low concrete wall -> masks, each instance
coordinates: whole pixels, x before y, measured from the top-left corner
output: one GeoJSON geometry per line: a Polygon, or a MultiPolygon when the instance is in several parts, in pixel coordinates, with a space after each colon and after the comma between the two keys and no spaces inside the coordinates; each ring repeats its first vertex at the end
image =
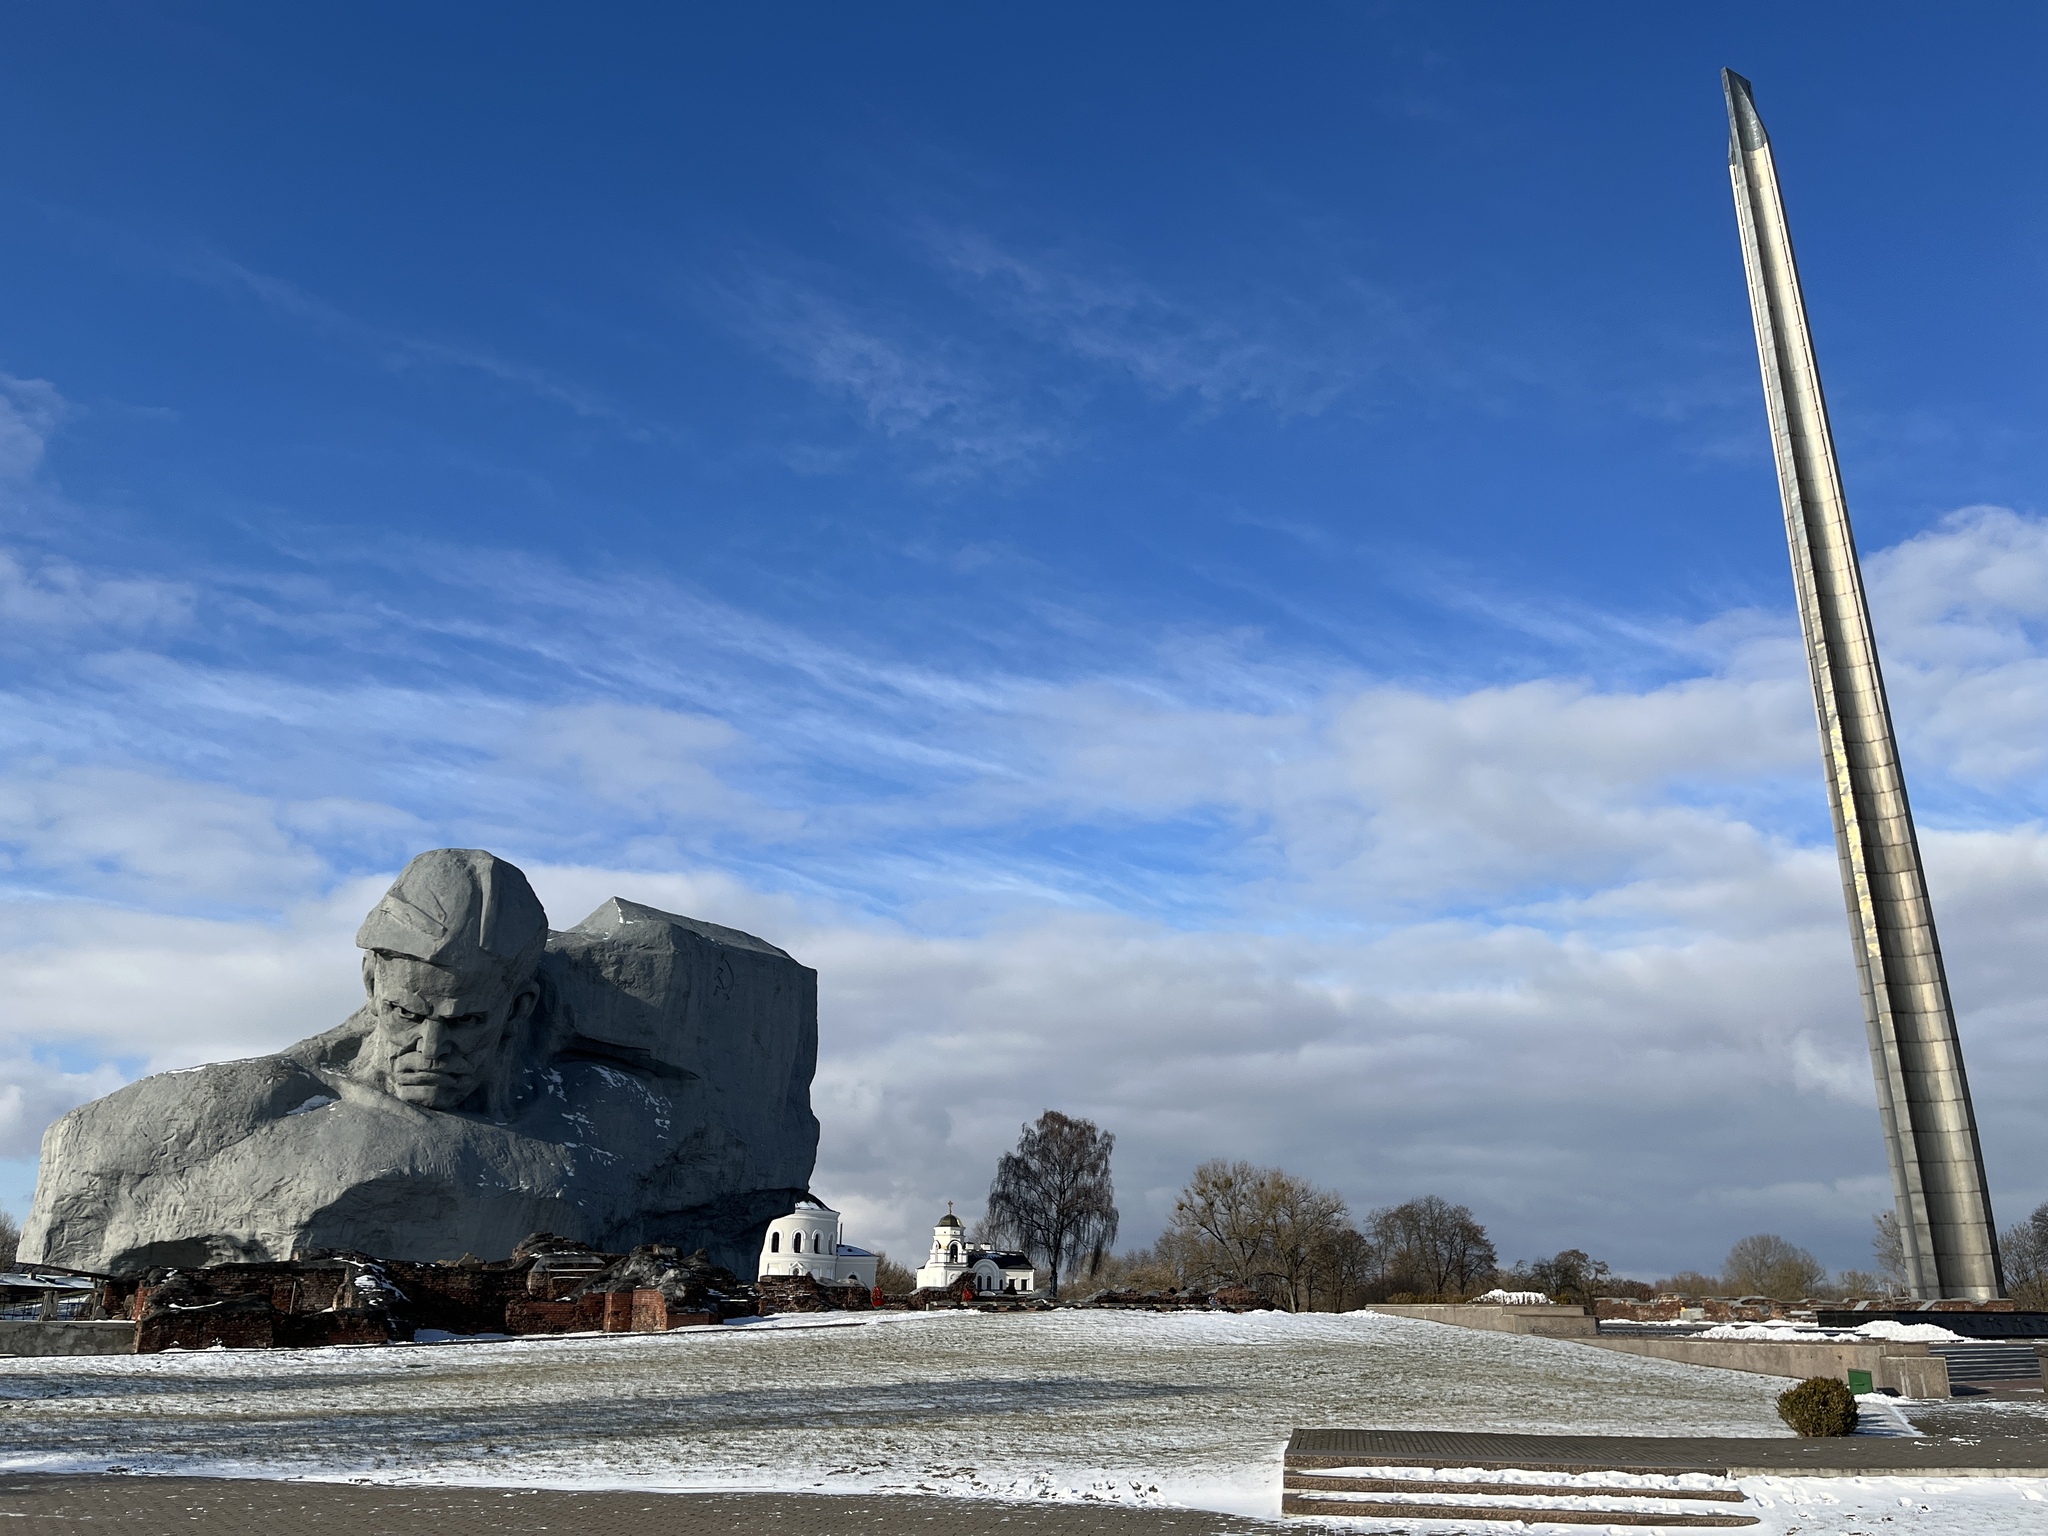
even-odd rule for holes
{"type": "Polygon", "coordinates": [[[34,1357],[127,1354],[135,1351],[137,1325],[131,1321],[30,1321],[0,1320],[0,1356],[34,1357]]]}
{"type": "Polygon", "coordinates": [[[1889,1388],[1911,1398],[1945,1398],[1951,1395],[1946,1361],[1929,1354],[1925,1345],[1882,1342],[1860,1343],[1721,1340],[1697,1338],[1658,1339],[1635,1336],[1596,1336],[1579,1341],[1615,1351],[1677,1362],[1796,1379],[1820,1376],[1846,1380],[1850,1369],[1870,1372],[1874,1388],[1889,1388]]]}
{"type": "Polygon", "coordinates": [[[1597,1321],[1578,1306],[1547,1306],[1381,1304],[1366,1310],[1469,1328],[1561,1339],[1651,1358],[1798,1380],[1818,1376],[1846,1380],[1851,1369],[1870,1372],[1873,1387],[1920,1399],[1950,1397],[1951,1389],[1946,1362],[1921,1344],[1876,1341],[1865,1343],[1789,1342],[1599,1335],[1597,1321]]]}
{"type": "Polygon", "coordinates": [[[1523,1306],[1460,1304],[1382,1304],[1364,1309],[1373,1312],[1484,1330],[1547,1337],[1592,1339],[1597,1333],[1597,1322],[1581,1306],[1523,1306]]]}

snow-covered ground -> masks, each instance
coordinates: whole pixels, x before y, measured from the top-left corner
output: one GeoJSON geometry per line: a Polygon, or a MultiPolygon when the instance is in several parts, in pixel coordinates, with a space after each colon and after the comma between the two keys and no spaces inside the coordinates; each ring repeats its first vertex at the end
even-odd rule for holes
{"type": "MultiPolygon", "coordinates": [[[[1644,1434],[1786,1435],[1773,1406],[1782,1382],[1544,1340],[1371,1315],[937,1313],[789,1319],[663,1334],[344,1349],[0,1361],[0,1469],[140,1471],[542,1486],[911,1492],[1184,1505],[1259,1516],[1278,1513],[1280,1447],[1296,1424],[1644,1434]]],[[[1956,1490],[1957,1482],[1857,1480],[1856,1486],[1772,1480],[1758,1484],[1771,1503],[1763,1533],[1827,1530],[1834,1515],[1885,1522],[1890,1531],[1983,1530],[2048,1531],[2048,1508],[2007,1483],[1956,1490]]]]}

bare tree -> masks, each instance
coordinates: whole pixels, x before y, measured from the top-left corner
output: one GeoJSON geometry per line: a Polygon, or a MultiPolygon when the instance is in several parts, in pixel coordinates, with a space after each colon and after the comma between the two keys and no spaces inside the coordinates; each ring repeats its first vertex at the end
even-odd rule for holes
{"type": "Polygon", "coordinates": [[[1874,1235],[1872,1245],[1877,1267],[1877,1274],[1892,1294],[1905,1293],[1909,1287],[1902,1240],[1895,1212],[1885,1211],[1873,1215],[1874,1235]]]}
{"type": "Polygon", "coordinates": [[[1264,1272],[1270,1267],[1267,1252],[1272,1231],[1268,1181],[1275,1170],[1257,1168],[1247,1162],[1215,1159],[1200,1164],[1175,1204],[1174,1228],[1197,1239],[1206,1265],[1220,1279],[1239,1286],[1257,1287],[1264,1272]]]}
{"type": "Polygon", "coordinates": [[[1349,1230],[1347,1206],[1340,1196],[1276,1169],[1271,1170],[1264,1186],[1268,1213],[1267,1271],[1288,1311],[1311,1310],[1316,1290],[1329,1269],[1332,1244],[1340,1231],[1349,1230]]]}
{"type": "Polygon", "coordinates": [[[0,1269],[12,1269],[17,1262],[20,1233],[19,1225],[10,1212],[0,1209],[0,1269]]]}
{"type": "Polygon", "coordinates": [[[886,1295],[895,1296],[912,1294],[917,1288],[914,1271],[889,1257],[885,1251],[877,1254],[877,1268],[875,1286],[886,1295]]]}
{"type": "Polygon", "coordinates": [[[1017,1150],[1002,1156],[988,1199],[985,1228],[994,1239],[1011,1241],[1048,1267],[1050,1293],[1057,1297],[1062,1276],[1072,1264],[1094,1273],[1117,1233],[1119,1220],[1109,1166],[1115,1138],[1090,1121],[1047,1109],[1035,1124],[1023,1126],[1017,1150]]]}
{"type": "Polygon", "coordinates": [[[1324,1250],[1320,1276],[1331,1311],[1347,1311],[1367,1300],[1381,1269],[1379,1257],[1369,1239],[1348,1222],[1330,1235],[1324,1250]]]}
{"type": "Polygon", "coordinates": [[[1491,1279],[1498,1267],[1498,1256],[1486,1232],[1466,1206],[1453,1205],[1437,1196],[1427,1196],[1375,1212],[1370,1219],[1372,1241],[1384,1256],[1386,1279],[1397,1291],[1435,1296],[1464,1296],[1491,1279]]]}
{"type": "Polygon", "coordinates": [[[1733,1295],[1765,1295],[1780,1300],[1797,1300],[1814,1294],[1827,1280],[1827,1271],[1812,1254],[1775,1234],[1759,1233],[1740,1239],[1732,1248],[1723,1267],[1723,1283],[1733,1295]]]}
{"type": "Polygon", "coordinates": [[[1348,1275],[1364,1267],[1363,1240],[1351,1229],[1342,1197],[1283,1170],[1218,1159],[1201,1164],[1176,1203],[1173,1236],[1200,1255],[1198,1266],[1220,1281],[1259,1290],[1295,1312],[1312,1309],[1319,1294],[1328,1294],[1340,1266],[1348,1275]]]}
{"type": "MultiPolygon", "coordinates": [[[[1526,1277],[1526,1288],[1543,1292],[1557,1302],[1590,1306],[1598,1295],[1607,1294],[1601,1287],[1611,1276],[1610,1266],[1581,1250],[1563,1250],[1550,1259],[1538,1261],[1514,1272],[1517,1281],[1526,1277]]],[[[1513,1288],[1525,1288],[1520,1283],[1513,1288]]]]}
{"type": "Polygon", "coordinates": [[[2008,1293],[2017,1305],[2027,1309],[2048,1309],[2048,1203],[2044,1203],[2027,1218],[2001,1235],[2000,1247],[2008,1293]]]}

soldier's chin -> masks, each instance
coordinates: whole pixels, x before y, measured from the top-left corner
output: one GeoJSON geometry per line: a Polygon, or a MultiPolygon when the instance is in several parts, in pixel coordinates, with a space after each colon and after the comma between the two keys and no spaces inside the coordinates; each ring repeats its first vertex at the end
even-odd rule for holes
{"type": "Polygon", "coordinates": [[[401,1073],[393,1074],[392,1093],[403,1101],[430,1108],[450,1108],[461,1100],[469,1086],[465,1081],[440,1073],[401,1073]]]}

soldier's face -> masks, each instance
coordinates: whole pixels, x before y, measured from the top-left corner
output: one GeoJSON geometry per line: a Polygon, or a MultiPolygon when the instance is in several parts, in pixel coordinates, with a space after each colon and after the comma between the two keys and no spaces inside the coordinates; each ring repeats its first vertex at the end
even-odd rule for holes
{"type": "Polygon", "coordinates": [[[432,1109],[456,1109],[484,1085],[535,1004],[538,992],[531,987],[509,994],[497,980],[463,974],[409,959],[373,954],[365,957],[365,983],[389,1070],[389,1091],[402,1100],[432,1109]]]}

